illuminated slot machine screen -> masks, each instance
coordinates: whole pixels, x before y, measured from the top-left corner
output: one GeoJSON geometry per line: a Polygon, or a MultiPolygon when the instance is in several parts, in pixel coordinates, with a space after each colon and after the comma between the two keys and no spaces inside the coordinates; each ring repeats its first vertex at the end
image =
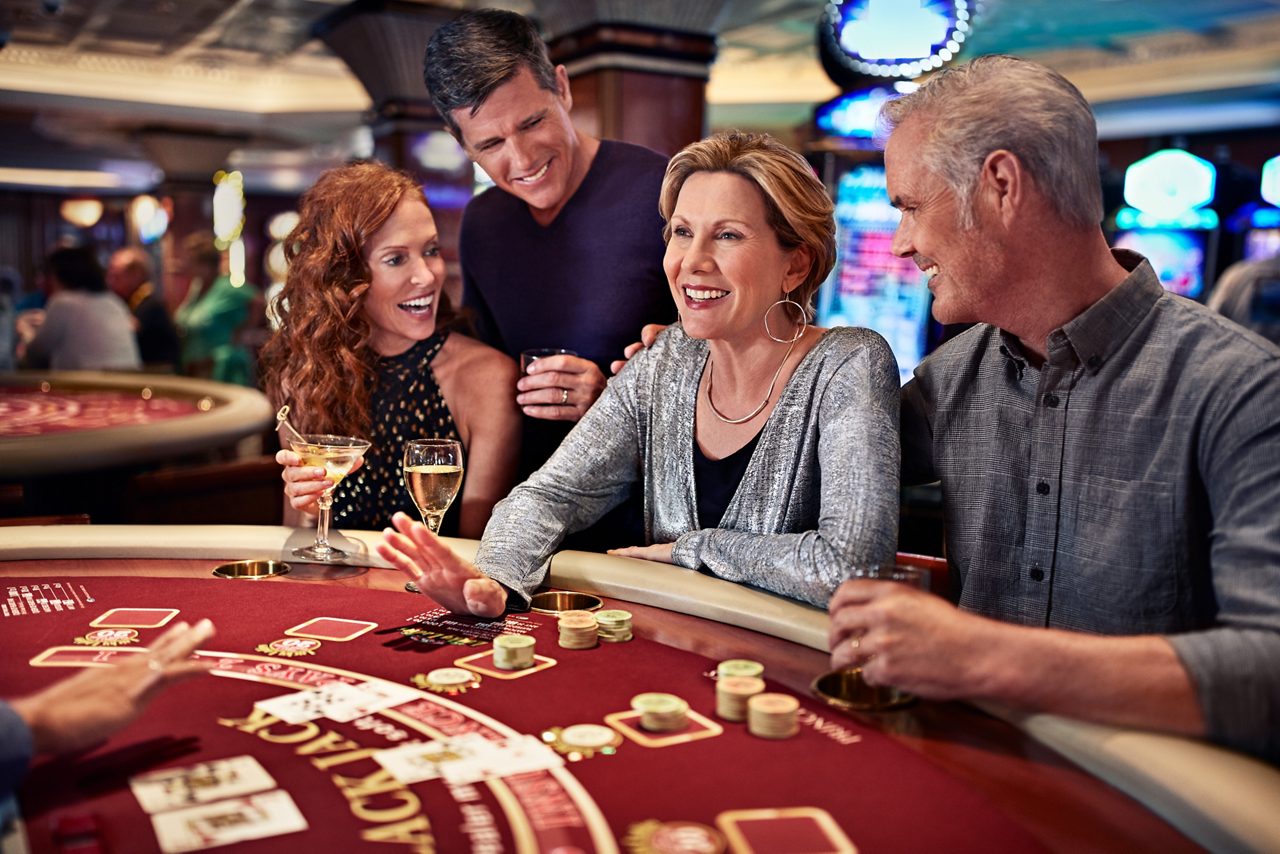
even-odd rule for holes
{"type": "Polygon", "coordinates": [[[1201,299],[1213,273],[1212,262],[1216,232],[1205,230],[1179,229],[1136,229],[1117,233],[1112,242],[1113,247],[1133,250],[1149,259],[1163,286],[1171,292],[1192,299],[1201,299]]]}
{"type": "Polygon", "coordinates": [[[873,329],[887,340],[897,360],[901,382],[905,383],[925,354],[930,316],[930,295],[923,275],[910,258],[896,258],[890,249],[899,214],[889,203],[882,166],[860,166],[843,175],[836,191],[837,261],[833,271],[818,293],[817,323],[821,326],[860,326],[873,329]]]}
{"type": "Polygon", "coordinates": [[[1250,230],[1245,234],[1243,260],[1250,261],[1260,261],[1280,256],[1280,228],[1256,228],[1250,230]]]}

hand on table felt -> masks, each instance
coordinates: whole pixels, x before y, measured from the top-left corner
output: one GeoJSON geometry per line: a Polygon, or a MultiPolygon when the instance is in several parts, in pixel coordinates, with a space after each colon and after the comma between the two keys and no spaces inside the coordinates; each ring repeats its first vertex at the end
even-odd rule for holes
{"type": "Polygon", "coordinates": [[[506,591],[502,586],[482,573],[477,567],[455,554],[425,526],[403,513],[396,513],[392,520],[394,529],[384,529],[384,541],[376,545],[377,553],[414,582],[422,593],[450,611],[484,617],[497,617],[506,609],[506,591]]]}
{"type": "MultiPolygon", "coordinates": [[[[302,457],[292,450],[282,449],[275,456],[276,462],[283,466],[282,477],[285,484],[284,491],[290,505],[294,510],[313,515],[317,513],[317,501],[321,494],[334,485],[328,477],[323,467],[304,465],[302,457]]],[[[358,471],[364,463],[364,458],[359,456],[348,475],[358,471]]]]}
{"type": "Polygon", "coordinates": [[[140,715],[146,705],[167,686],[209,669],[211,664],[187,658],[195,649],[215,633],[214,625],[205,618],[192,626],[185,622],[177,623],[156,639],[145,655],[135,654],[121,657],[120,663],[104,668],[88,668],[37,693],[12,701],[11,706],[26,722],[32,733],[36,751],[40,753],[66,753],[89,747],[125,726],[140,715]]]}
{"type": "Polygon", "coordinates": [[[578,421],[605,389],[606,379],[596,364],[582,357],[566,354],[541,357],[529,365],[527,374],[518,380],[516,401],[526,415],[539,419],[578,421]]]}

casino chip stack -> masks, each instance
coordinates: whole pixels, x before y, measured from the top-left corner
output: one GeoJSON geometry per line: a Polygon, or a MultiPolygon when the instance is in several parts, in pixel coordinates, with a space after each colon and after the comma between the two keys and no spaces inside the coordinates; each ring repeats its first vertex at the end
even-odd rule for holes
{"type": "Polygon", "coordinates": [[[763,678],[764,666],[760,662],[744,659],[731,659],[720,662],[717,666],[717,678],[722,679],[732,677],[746,677],[763,678]]]}
{"type": "Polygon", "coordinates": [[[766,687],[764,680],[753,676],[722,676],[716,683],[716,715],[722,719],[732,721],[743,721],[748,719],[748,702],[753,696],[763,693],[766,687]]]}
{"type": "Polygon", "coordinates": [[[598,634],[598,624],[596,618],[588,611],[565,611],[560,614],[559,621],[559,647],[567,649],[589,649],[597,646],[598,634]]]}
{"type": "Polygon", "coordinates": [[[629,641],[633,638],[632,627],[632,614],[624,610],[609,609],[600,611],[595,614],[598,625],[598,634],[599,640],[610,643],[617,643],[629,641]]]}
{"type": "Polygon", "coordinates": [[[499,635],[493,642],[493,656],[494,666],[502,670],[522,670],[533,666],[535,662],[534,655],[535,639],[526,635],[499,635]]]}
{"type": "Polygon", "coordinates": [[[799,701],[793,696],[777,693],[761,693],[748,699],[748,731],[757,737],[769,739],[784,739],[796,735],[799,729],[798,720],[799,701]]]}
{"type": "Polygon", "coordinates": [[[630,704],[633,710],[641,713],[640,727],[651,732],[672,732],[684,729],[688,724],[688,702],[674,695],[663,693],[644,693],[634,696],[630,704]]]}

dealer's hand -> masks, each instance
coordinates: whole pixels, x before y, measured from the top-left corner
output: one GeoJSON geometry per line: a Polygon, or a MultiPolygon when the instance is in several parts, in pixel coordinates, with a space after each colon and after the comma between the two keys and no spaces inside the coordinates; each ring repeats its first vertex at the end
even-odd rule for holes
{"type": "Polygon", "coordinates": [[[35,694],[15,700],[10,705],[29,726],[37,753],[66,753],[89,747],[125,726],[140,715],[147,704],[167,686],[210,669],[210,663],[187,658],[197,647],[215,633],[214,625],[206,618],[193,626],[180,621],[156,639],[146,654],[123,655],[119,664],[104,668],[88,668],[35,694]]]}
{"type": "Polygon", "coordinates": [[[611,555],[648,560],[670,564],[675,564],[672,557],[673,543],[668,543],[645,546],[634,546],[608,550],[607,553],[611,555]]]}
{"type": "Polygon", "coordinates": [[[405,513],[396,513],[392,520],[395,529],[384,529],[384,541],[375,546],[377,553],[413,581],[422,593],[450,611],[485,617],[499,617],[506,608],[506,590],[472,564],[454,553],[424,525],[413,520],[405,513]]]}
{"type": "Polygon", "coordinates": [[[596,364],[582,357],[564,354],[541,357],[529,365],[527,374],[518,380],[516,400],[525,414],[531,417],[548,420],[578,421],[605,389],[606,379],[596,364]]]}

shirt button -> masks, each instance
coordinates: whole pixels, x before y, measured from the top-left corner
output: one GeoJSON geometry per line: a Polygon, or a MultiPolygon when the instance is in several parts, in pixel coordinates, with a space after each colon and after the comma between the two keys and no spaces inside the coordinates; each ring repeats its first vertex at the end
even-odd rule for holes
{"type": "Polygon", "coordinates": [[[1045,395],[1044,401],[1047,406],[1053,408],[1058,406],[1060,401],[1059,397],[1051,392],[1045,395]]]}
{"type": "Polygon", "coordinates": [[[1038,565],[1034,565],[1029,572],[1029,577],[1034,581],[1039,582],[1044,579],[1044,572],[1038,565]]]}
{"type": "Polygon", "coordinates": [[[1050,487],[1048,483],[1044,481],[1037,482],[1036,489],[1037,493],[1041,495],[1047,495],[1050,491],[1050,487]]]}

